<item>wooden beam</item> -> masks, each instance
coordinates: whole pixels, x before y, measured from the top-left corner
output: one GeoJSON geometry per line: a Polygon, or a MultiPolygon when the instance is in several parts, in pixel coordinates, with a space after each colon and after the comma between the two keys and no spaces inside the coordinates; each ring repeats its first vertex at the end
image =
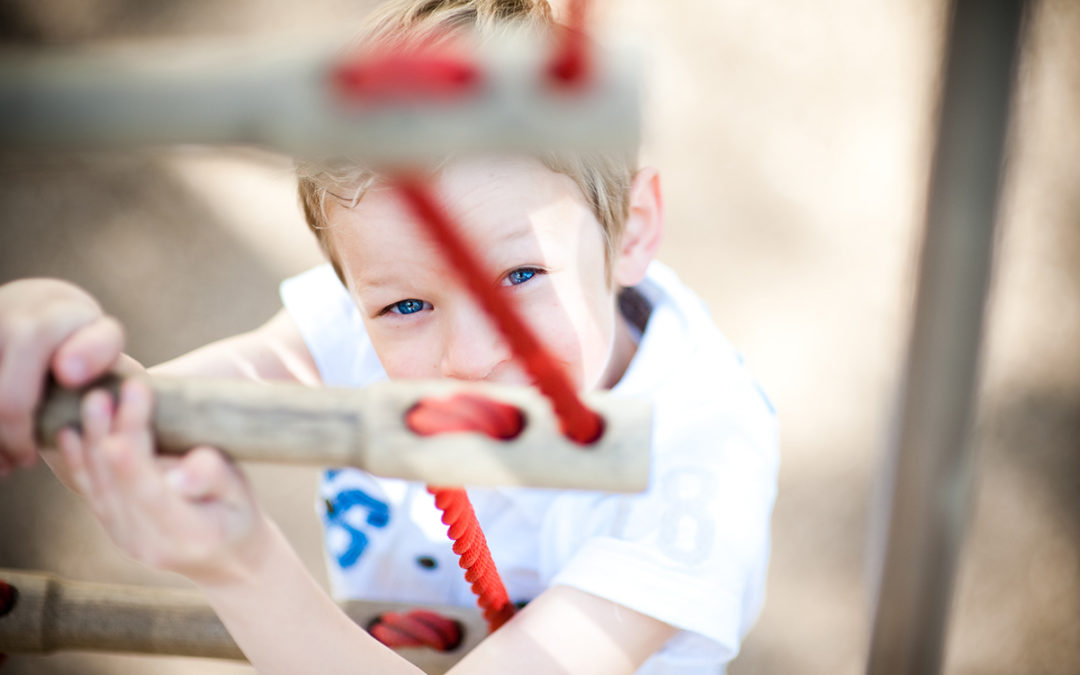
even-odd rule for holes
{"type": "Polygon", "coordinates": [[[148,48],[118,52],[10,52],[0,59],[0,149],[112,150],[181,143],[214,144],[256,144],[301,158],[352,157],[373,164],[435,162],[459,152],[547,152],[553,149],[635,151],[640,142],[641,96],[636,59],[601,51],[591,54],[589,86],[569,92],[551,84],[546,71],[553,45],[517,36],[513,39],[487,41],[475,53],[482,79],[463,96],[413,97],[351,101],[334,90],[334,73],[343,62],[342,53],[323,48],[235,47],[203,44],[176,49],[148,48]]]}
{"type": "MultiPolygon", "coordinates": [[[[616,397],[608,392],[585,395],[584,402],[602,416],[605,427],[600,440],[583,447],[564,437],[547,399],[534,389],[448,381],[383,382],[361,389],[315,389],[293,384],[263,384],[238,380],[145,377],[155,396],[154,428],[161,452],[176,453],[204,443],[221,449],[237,460],[360,468],[380,476],[415,480],[435,485],[530,486],[627,492],[643,491],[648,485],[651,413],[648,401],[616,397]],[[405,414],[422,399],[446,398],[458,393],[472,393],[514,405],[524,414],[525,427],[518,437],[500,441],[472,431],[421,437],[405,425],[405,414]]],[[[61,427],[78,424],[80,393],[53,388],[38,414],[38,437],[43,444],[50,445],[61,427]]],[[[105,384],[115,390],[116,380],[105,384]]]]}
{"type": "MultiPolygon", "coordinates": [[[[0,569],[0,579],[16,589],[15,603],[7,614],[0,616],[0,653],[42,654],[60,650],[83,650],[232,659],[245,658],[221,622],[198,591],[76,581],[41,572],[0,569]]],[[[423,607],[458,621],[463,629],[463,642],[453,650],[446,652],[420,647],[400,648],[399,653],[428,673],[444,673],[487,635],[487,627],[479,611],[471,608],[432,606],[423,607]]],[[[340,604],[354,622],[365,627],[387,612],[405,612],[421,607],[396,603],[348,601],[340,604]]]]}

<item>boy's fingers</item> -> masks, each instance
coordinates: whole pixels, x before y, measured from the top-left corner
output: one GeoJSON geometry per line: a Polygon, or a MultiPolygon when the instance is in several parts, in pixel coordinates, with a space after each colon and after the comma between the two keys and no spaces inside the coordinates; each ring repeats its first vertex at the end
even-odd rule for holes
{"type": "Polygon", "coordinates": [[[111,426],[111,434],[103,445],[103,451],[110,464],[117,487],[132,497],[148,505],[160,504],[161,490],[160,474],[154,460],[153,440],[149,428],[152,405],[152,395],[145,383],[135,380],[127,380],[121,387],[119,404],[111,426]]]}
{"type": "Polygon", "coordinates": [[[104,525],[108,519],[108,509],[105,497],[99,481],[95,476],[95,472],[90,459],[90,450],[84,440],[74,429],[65,429],[57,435],[57,442],[65,458],[71,468],[71,476],[74,487],[82,495],[93,512],[104,525]]]}
{"type": "Polygon", "coordinates": [[[0,359],[0,457],[13,464],[32,464],[37,452],[33,434],[33,411],[41,394],[46,353],[38,346],[20,348],[19,344],[8,343],[4,347],[0,359]]]}
{"type": "Polygon", "coordinates": [[[180,495],[191,501],[215,500],[227,496],[233,491],[238,478],[233,468],[219,450],[205,446],[200,446],[187,453],[179,464],[168,472],[167,480],[180,495]]]}
{"type": "Polygon", "coordinates": [[[129,380],[124,382],[120,392],[120,402],[115,419],[113,421],[113,431],[120,433],[148,433],[152,410],[152,393],[146,384],[137,380],[129,380]]]}
{"type": "Polygon", "coordinates": [[[103,390],[93,390],[82,401],[82,453],[83,461],[88,468],[88,474],[94,499],[102,506],[108,508],[112,491],[112,482],[111,468],[102,447],[103,441],[107,435],[111,424],[112,410],[111,396],[103,390]]]}
{"type": "Polygon", "coordinates": [[[72,483],[72,487],[85,497],[91,497],[92,488],[82,450],[82,443],[77,432],[67,426],[57,434],[57,444],[67,467],[67,473],[72,483]]]}
{"type": "Polygon", "coordinates": [[[6,456],[7,461],[28,466],[36,461],[36,445],[33,433],[33,412],[40,397],[51,353],[72,333],[80,326],[93,321],[93,312],[97,312],[96,308],[75,303],[63,303],[52,307],[54,311],[36,319],[9,319],[0,333],[0,456],[6,456]]]}
{"type": "Polygon", "coordinates": [[[108,372],[116,363],[123,352],[124,344],[124,332],[118,321],[108,316],[102,316],[79,328],[66,338],[52,357],[51,368],[59,382],[64,386],[70,388],[81,387],[108,372]]]}
{"type": "Polygon", "coordinates": [[[92,447],[99,443],[109,432],[112,421],[112,400],[110,394],[100,389],[96,389],[86,394],[81,403],[81,418],[84,442],[88,447],[92,447]]]}

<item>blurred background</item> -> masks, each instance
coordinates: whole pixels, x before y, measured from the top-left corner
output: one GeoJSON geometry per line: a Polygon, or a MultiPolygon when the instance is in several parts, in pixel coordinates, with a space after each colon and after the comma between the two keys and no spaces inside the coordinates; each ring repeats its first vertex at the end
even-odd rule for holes
{"type": "MultiPolygon", "coordinates": [[[[934,130],[944,21],[943,3],[928,0],[708,1],[608,0],[596,9],[599,31],[641,49],[649,78],[644,158],[661,169],[669,230],[660,256],[703,296],[780,411],[783,455],[767,604],[730,673],[856,673],[864,667],[871,607],[865,568],[875,481],[893,414],[910,317],[934,130]]],[[[1033,4],[1022,55],[976,427],[978,487],[958,575],[945,659],[948,673],[1080,673],[1080,179],[1080,2],[1046,0],[1033,4]]],[[[279,308],[278,282],[320,261],[296,205],[289,159],[249,148],[177,147],[129,154],[0,155],[0,282],[29,275],[62,277],[83,285],[127,326],[130,354],[151,365],[214,339],[252,328],[279,308]]],[[[334,38],[374,4],[365,0],[258,1],[0,0],[0,51],[37,47],[99,50],[164,44],[200,46],[247,40],[272,47],[334,38]]],[[[80,504],[40,467],[0,483],[0,567],[46,570],[79,579],[182,586],[182,579],[145,570],[118,555],[80,504]]],[[[320,579],[325,580],[314,507],[315,470],[250,467],[256,490],[320,579]]],[[[246,664],[72,652],[9,658],[5,673],[250,673],[246,664]]]]}

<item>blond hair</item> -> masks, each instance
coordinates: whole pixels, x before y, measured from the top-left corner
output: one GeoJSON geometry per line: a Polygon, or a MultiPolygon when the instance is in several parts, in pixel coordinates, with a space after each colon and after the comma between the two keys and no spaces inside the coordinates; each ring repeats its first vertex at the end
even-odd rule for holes
{"type": "MultiPolygon", "coordinates": [[[[482,37],[489,37],[509,28],[548,32],[558,27],[546,0],[391,0],[372,13],[357,39],[358,44],[392,48],[406,44],[430,47],[470,31],[482,37]]],[[[630,186],[636,169],[636,158],[633,153],[560,153],[543,153],[538,159],[550,170],[569,176],[578,187],[601,227],[609,271],[628,214],[630,186]]],[[[353,207],[380,178],[375,170],[349,162],[305,162],[297,162],[298,196],[306,221],[340,279],[344,282],[342,269],[328,238],[328,207],[332,200],[344,207],[353,207]]]]}

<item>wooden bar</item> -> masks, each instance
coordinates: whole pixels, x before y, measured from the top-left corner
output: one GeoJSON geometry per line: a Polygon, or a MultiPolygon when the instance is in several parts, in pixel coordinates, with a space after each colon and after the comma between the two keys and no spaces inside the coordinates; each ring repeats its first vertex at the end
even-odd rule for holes
{"type": "Polygon", "coordinates": [[[454,97],[351,101],[336,92],[331,79],[343,55],[330,50],[254,46],[244,49],[208,44],[171,50],[145,48],[118,53],[94,52],[8,51],[0,61],[0,149],[114,150],[180,143],[219,144],[253,143],[297,157],[357,157],[371,163],[436,162],[455,152],[547,152],[555,149],[635,151],[640,141],[641,96],[636,64],[627,54],[593,53],[590,86],[570,92],[551,85],[546,70],[552,45],[518,37],[487,41],[476,53],[483,79],[467,95],[454,97]]]}
{"type": "MultiPolygon", "coordinates": [[[[582,446],[564,437],[547,399],[534,389],[448,381],[383,382],[361,389],[315,389],[293,384],[263,384],[239,380],[145,377],[155,396],[153,424],[160,451],[177,454],[202,443],[220,448],[236,460],[332,466],[354,466],[381,476],[415,480],[437,485],[530,486],[626,492],[642,491],[648,486],[651,409],[647,401],[617,397],[607,392],[587,395],[584,402],[604,418],[604,434],[593,444],[582,446]],[[465,391],[514,405],[525,415],[525,428],[511,440],[496,440],[480,433],[462,432],[422,437],[405,426],[405,413],[424,398],[443,398],[465,391]]],[[[80,393],[53,388],[38,413],[38,438],[49,446],[62,426],[77,425],[80,393]]]]}
{"type": "MultiPolygon", "coordinates": [[[[42,654],[62,650],[83,650],[231,659],[245,658],[223,625],[198,591],[76,581],[41,572],[0,569],[0,578],[18,591],[11,612],[0,617],[0,653],[42,654]]],[[[469,608],[436,606],[423,607],[458,621],[463,628],[463,640],[459,646],[448,652],[416,647],[398,649],[400,654],[428,673],[444,673],[487,635],[487,628],[480,611],[469,608]]],[[[419,606],[381,602],[346,601],[340,605],[355,623],[366,627],[385,612],[408,612],[419,606]]]]}

